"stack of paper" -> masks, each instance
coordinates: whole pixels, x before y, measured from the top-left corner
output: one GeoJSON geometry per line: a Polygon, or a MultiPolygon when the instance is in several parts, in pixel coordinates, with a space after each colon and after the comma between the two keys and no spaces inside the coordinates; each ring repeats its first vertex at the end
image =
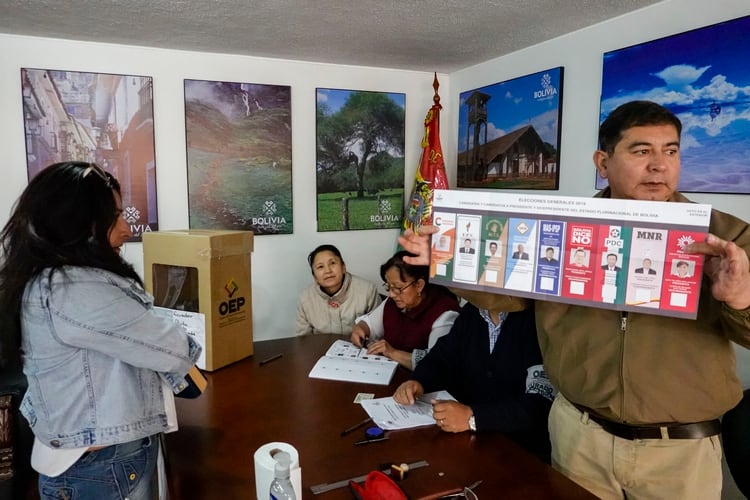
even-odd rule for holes
{"type": "Polygon", "coordinates": [[[435,424],[431,400],[456,400],[446,390],[425,394],[412,405],[403,405],[398,403],[391,397],[366,400],[361,401],[361,405],[377,426],[385,430],[405,429],[435,424]]]}
{"type": "Polygon", "coordinates": [[[310,378],[346,381],[384,385],[389,384],[398,363],[384,356],[368,355],[366,348],[358,348],[350,342],[342,340],[336,340],[323,357],[320,358],[309,374],[310,378]]]}

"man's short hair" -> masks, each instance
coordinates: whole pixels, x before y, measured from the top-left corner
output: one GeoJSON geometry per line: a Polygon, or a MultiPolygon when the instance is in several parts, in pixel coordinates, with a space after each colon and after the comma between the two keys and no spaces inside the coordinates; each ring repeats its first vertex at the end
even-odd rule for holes
{"type": "Polygon", "coordinates": [[[681,133],[682,125],[679,119],[667,108],[651,101],[632,101],[621,105],[611,112],[600,126],[599,131],[599,149],[609,154],[613,153],[616,146],[622,138],[622,133],[626,130],[637,126],[660,125],[672,125],[677,129],[678,138],[681,133]]]}

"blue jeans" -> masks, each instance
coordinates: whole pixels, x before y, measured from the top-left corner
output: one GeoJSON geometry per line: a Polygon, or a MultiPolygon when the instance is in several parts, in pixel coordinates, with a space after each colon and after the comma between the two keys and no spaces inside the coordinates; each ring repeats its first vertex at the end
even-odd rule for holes
{"type": "Polygon", "coordinates": [[[56,478],[39,474],[39,490],[41,500],[152,500],[152,481],[155,470],[159,443],[158,434],[146,438],[107,447],[87,453],[65,472],[56,478]]]}

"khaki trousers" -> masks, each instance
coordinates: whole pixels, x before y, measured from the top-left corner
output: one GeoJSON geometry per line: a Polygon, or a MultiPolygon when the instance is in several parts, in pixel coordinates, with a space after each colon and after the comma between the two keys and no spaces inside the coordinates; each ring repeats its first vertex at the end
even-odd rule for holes
{"type": "Polygon", "coordinates": [[[629,440],[613,436],[558,394],[552,406],[549,417],[549,429],[552,448],[552,466],[583,487],[603,499],[611,499],[720,500],[722,485],[722,451],[719,435],[700,439],[663,439],[629,440]]]}

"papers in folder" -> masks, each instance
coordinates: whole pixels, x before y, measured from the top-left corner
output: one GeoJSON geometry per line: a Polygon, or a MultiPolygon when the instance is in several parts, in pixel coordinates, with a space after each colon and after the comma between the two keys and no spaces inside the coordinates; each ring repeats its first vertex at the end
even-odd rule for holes
{"type": "Polygon", "coordinates": [[[417,399],[413,405],[403,405],[398,403],[391,397],[381,398],[361,401],[361,405],[377,426],[385,430],[405,429],[430,425],[434,425],[435,421],[433,417],[432,400],[456,400],[453,396],[446,391],[437,391],[439,392],[428,393],[417,399]]]}
{"type": "Polygon", "coordinates": [[[314,378],[345,381],[383,385],[389,384],[398,363],[383,356],[368,355],[366,349],[356,347],[350,342],[342,340],[336,340],[323,357],[321,357],[310,372],[309,377],[314,378]]]}

